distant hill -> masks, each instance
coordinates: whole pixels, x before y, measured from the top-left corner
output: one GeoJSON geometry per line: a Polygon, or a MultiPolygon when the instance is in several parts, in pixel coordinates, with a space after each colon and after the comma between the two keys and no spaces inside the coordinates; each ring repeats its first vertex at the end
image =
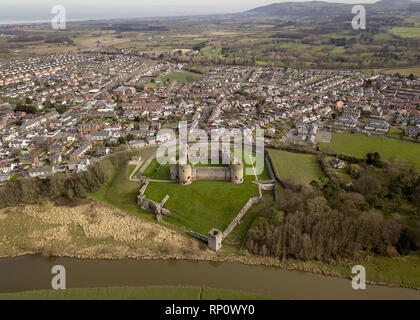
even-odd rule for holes
{"type": "MultiPolygon", "coordinates": [[[[287,16],[306,17],[304,16],[313,17],[334,17],[338,16],[351,15],[351,9],[354,4],[332,3],[321,1],[311,1],[309,2],[294,2],[274,3],[269,5],[263,6],[244,12],[242,15],[251,16],[287,16]]],[[[392,9],[399,10],[418,7],[420,3],[416,1],[404,0],[382,0],[376,3],[363,5],[368,9],[378,11],[382,11],[386,9],[392,9]]]]}
{"type": "Polygon", "coordinates": [[[382,0],[375,3],[374,2],[374,6],[389,7],[406,7],[414,3],[416,3],[415,2],[408,0],[382,0]]]}

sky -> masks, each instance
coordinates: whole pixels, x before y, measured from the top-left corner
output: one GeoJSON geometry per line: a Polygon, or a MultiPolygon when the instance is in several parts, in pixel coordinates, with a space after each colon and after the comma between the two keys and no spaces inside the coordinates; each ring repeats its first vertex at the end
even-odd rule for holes
{"type": "MultiPolygon", "coordinates": [[[[203,14],[230,13],[240,12],[276,2],[285,2],[287,1],[265,0],[35,0],[0,0],[0,23],[25,22],[49,20],[54,16],[51,12],[52,8],[57,5],[63,5],[66,9],[67,19],[72,20],[110,18],[125,18],[186,15],[203,14]]],[[[330,2],[353,3],[373,3],[378,0],[323,0],[330,2]]],[[[302,2],[299,0],[288,0],[288,2],[302,2]]]]}

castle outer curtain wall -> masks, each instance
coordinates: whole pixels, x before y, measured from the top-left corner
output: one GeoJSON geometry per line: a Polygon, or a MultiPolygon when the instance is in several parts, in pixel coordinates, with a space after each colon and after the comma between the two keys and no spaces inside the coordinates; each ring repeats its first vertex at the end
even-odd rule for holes
{"type": "Polygon", "coordinates": [[[170,180],[178,180],[181,185],[188,185],[197,180],[212,180],[231,181],[236,184],[242,184],[244,177],[244,167],[242,163],[238,163],[236,164],[232,164],[228,167],[196,167],[190,164],[170,164],[170,180]]]}

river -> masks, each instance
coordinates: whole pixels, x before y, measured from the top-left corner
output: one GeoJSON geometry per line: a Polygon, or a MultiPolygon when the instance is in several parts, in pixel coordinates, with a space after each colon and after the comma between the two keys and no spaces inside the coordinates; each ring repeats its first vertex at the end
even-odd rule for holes
{"type": "Polygon", "coordinates": [[[51,270],[53,265],[63,265],[66,269],[66,276],[67,288],[126,286],[147,286],[180,285],[205,286],[217,288],[240,290],[262,294],[266,296],[283,299],[420,299],[420,290],[367,285],[366,290],[353,290],[350,280],[303,272],[283,270],[275,267],[257,266],[221,262],[162,260],[82,260],[66,258],[48,258],[40,256],[24,256],[22,257],[0,259],[0,292],[14,292],[32,290],[51,289],[51,270]]]}

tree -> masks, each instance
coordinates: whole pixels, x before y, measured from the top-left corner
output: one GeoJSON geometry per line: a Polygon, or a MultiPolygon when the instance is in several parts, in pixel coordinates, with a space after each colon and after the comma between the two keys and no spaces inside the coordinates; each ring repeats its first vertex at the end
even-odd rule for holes
{"type": "Polygon", "coordinates": [[[379,167],[383,166],[382,165],[381,161],[381,157],[379,153],[377,152],[373,152],[375,153],[368,153],[366,156],[366,163],[369,165],[373,165],[379,167]]]}

